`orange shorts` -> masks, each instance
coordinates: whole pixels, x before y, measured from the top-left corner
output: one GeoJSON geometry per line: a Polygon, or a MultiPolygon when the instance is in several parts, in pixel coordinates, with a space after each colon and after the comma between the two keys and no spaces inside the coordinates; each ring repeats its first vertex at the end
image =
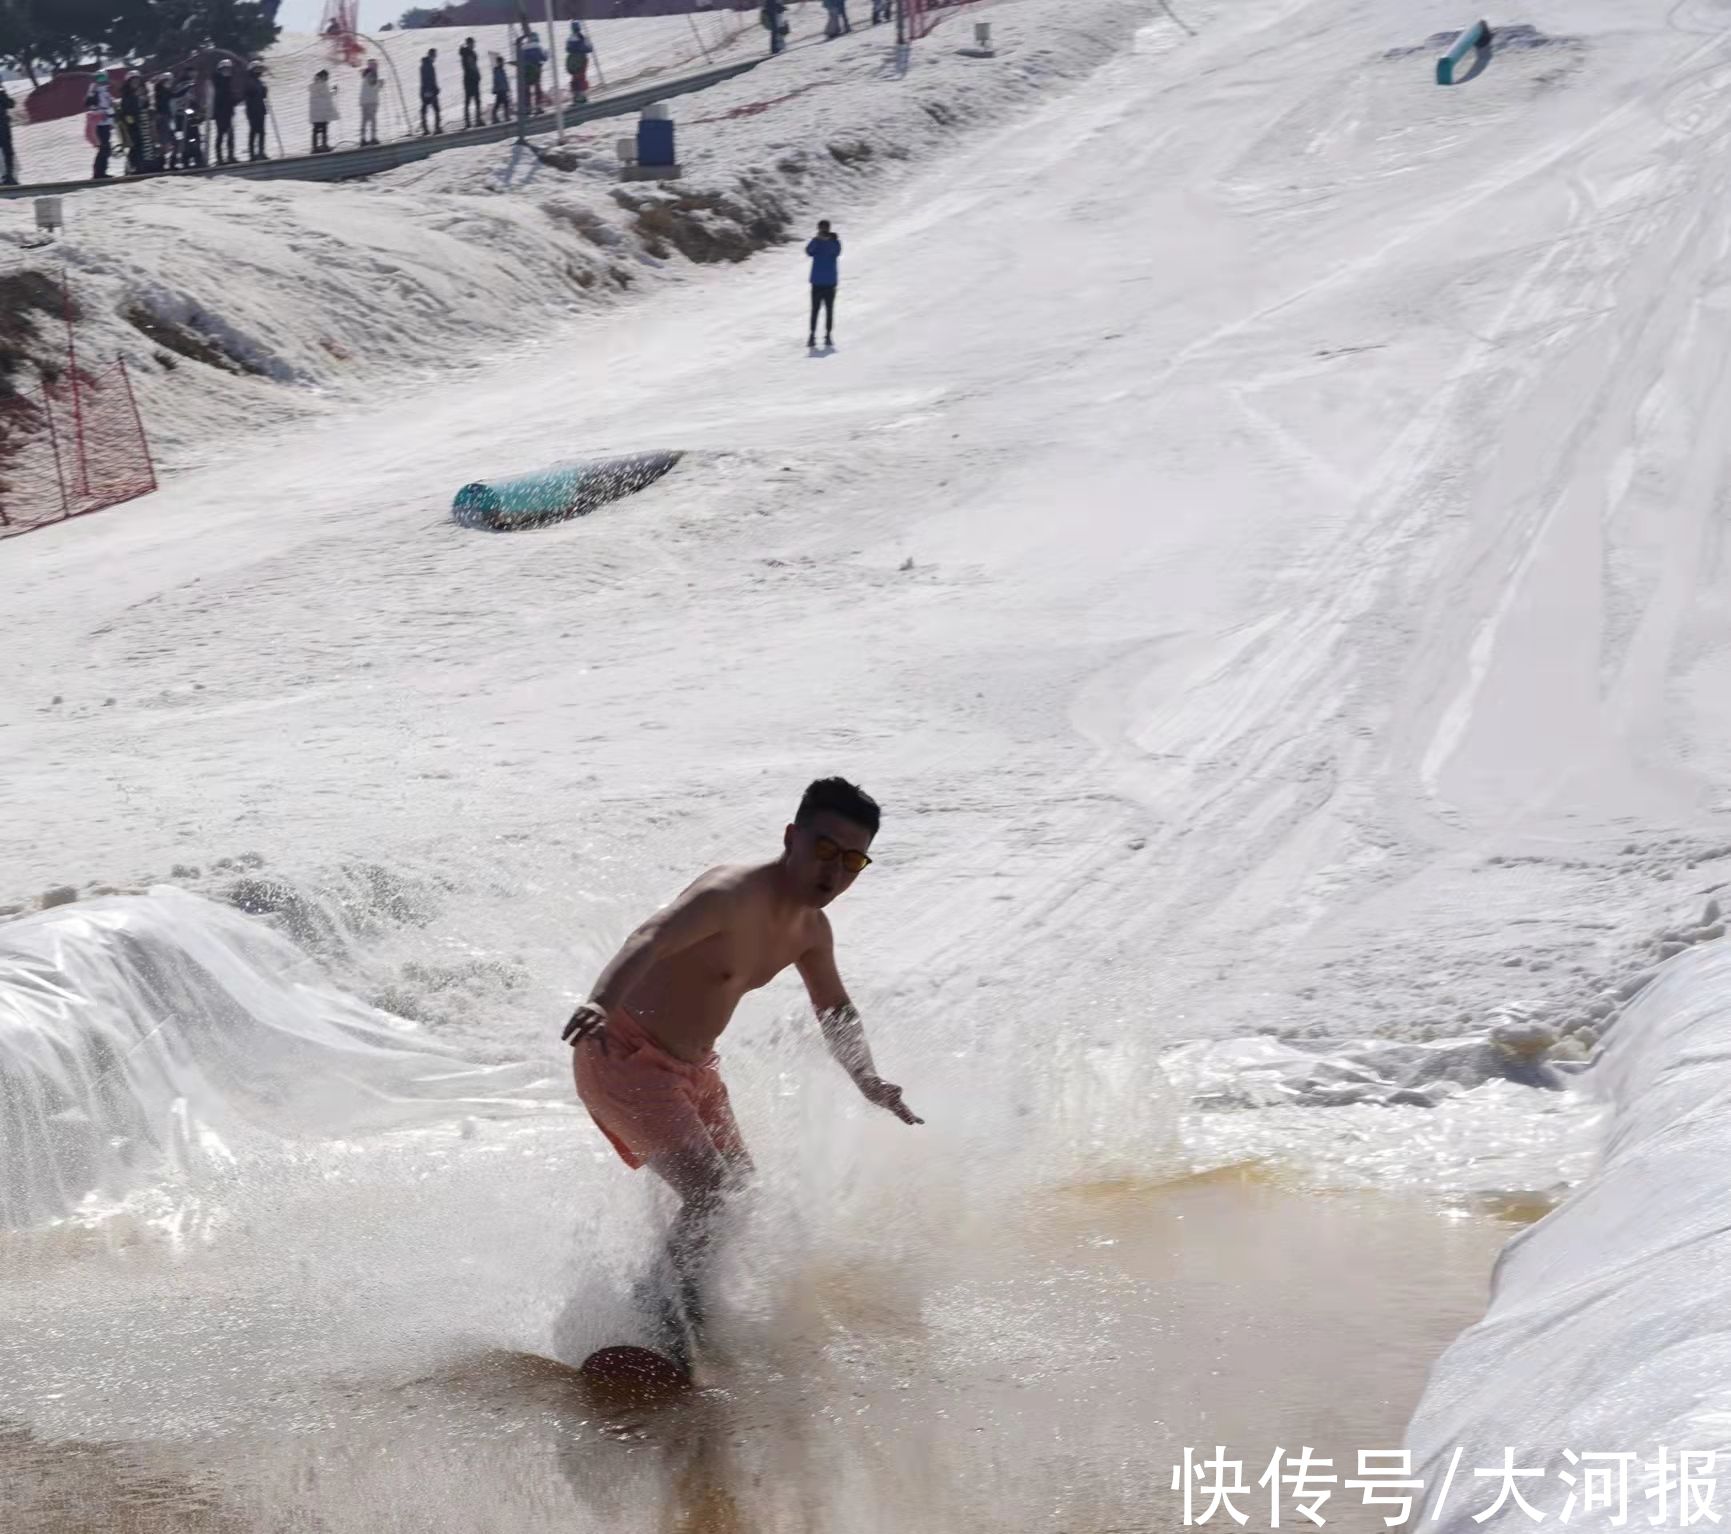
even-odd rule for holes
{"type": "Polygon", "coordinates": [[[591,1035],[573,1052],[577,1095],[627,1165],[637,1169],[655,1156],[696,1146],[711,1146],[731,1162],[746,1161],[747,1156],[713,1052],[696,1065],[675,1057],[655,1042],[630,1013],[619,1007],[608,1017],[604,1047],[599,1033],[591,1035]]]}

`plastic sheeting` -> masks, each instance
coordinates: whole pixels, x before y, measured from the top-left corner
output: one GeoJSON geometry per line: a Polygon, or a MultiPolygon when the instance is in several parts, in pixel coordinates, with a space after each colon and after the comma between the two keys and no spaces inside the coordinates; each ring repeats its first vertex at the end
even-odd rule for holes
{"type": "MultiPolygon", "coordinates": [[[[1614,1110],[1598,1166],[1562,1205],[1509,1243],[1496,1268],[1488,1314],[1440,1358],[1409,1430],[1415,1473],[1424,1479],[1423,1526],[1443,1534],[1511,1530],[1564,1520],[1569,1528],[1683,1527],[1678,1481],[1679,1451],[1719,1451],[1716,1461],[1692,1460],[1687,1468],[1723,1522],[1731,1509],[1731,1311],[1731,944],[1715,942],[1672,961],[1624,1015],[1580,1087],[1605,1095],[1614,1110]],[[1504,1465],[1543,1472],[1514,1478],[1526,1507],[1504,1490],[1504,1465]],[[1589,1468],[1605,1500],[1588,1505],[1589,1468]]],[[[1699,1513],[1687,1527],[1713,1526],[1699,1513]]]]}
{"type": "Polygon", "coordinates": [[[308,958],[267,926],[232,909],[165,887],[145,896],[93,900],[0,925],[0,1229],[20,1229],[66,1214],[90,1196],[119,1196],[145,1176],[187,1170],[202,1159],[225,1156],[227,1137],[253,1129],[280,1135],[326,1135],[392,1127],[467,1103],[485,1113],[527,1110],[532,1083],[526,1066],[477,1068],[404,1024],[324,985],[308,958]]]}

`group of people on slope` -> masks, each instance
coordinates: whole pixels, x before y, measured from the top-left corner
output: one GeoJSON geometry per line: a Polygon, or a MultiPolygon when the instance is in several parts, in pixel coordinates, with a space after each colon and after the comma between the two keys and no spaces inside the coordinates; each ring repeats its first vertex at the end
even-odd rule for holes
{"type": "MultiPolygon", "coordinates": [[[[204,98],[194,71],[160,75],[148,85],[138,74],[127,74],[116,98],[117,69],[97,71],[84,102],[95,153],[93,179],[111,179],[110,165],[117,150],[124,156],[128,175],[203,167],[206,163],[204,98]]],[[[216,165],[236,164],[235,117],[243,109],[248,123],[248,160],[266,160],[265,134],[269,94],[263,63],[253,62],[238,80],[233,59],[220,60],[210,81],[208,120],[214,129],[212,160],[216,165]]],[[[508,67],[502,54],[491,53],[491,114],[484,117],[481,64],[472,36],[459,48],[464,96],[464,129],[511,120],[513,105],[508,67]]],[[[330,126],[340,119],[339,88],[328,69],[320,69],[308,86],[307,114],[313,155],[331,152],[330,126]]],[[[515,43],[523,95],[528,111],[543,112],[548,104],[541,76],[548,55],[527,25],[515,43]]],[[[376,145],[383,89],[378,60],[368,60],[361,72],[358,96],[361,146],[376,145]]],[[[420,60],[420,128],[423,135],[443,133],[436,47],[420,60]]],[[[579,21],[572,20],[566,42],[566,63],[574,100],[586,101],[593,46],[579,21]]],[[[10,120],[13,99],[0,88],[0,184],[16,184],[17,172],[10,120]]]]}
{"type": "MultiPolygon", "coordinates": [[[[786,16],[788,0],[765,0],[760,9],[760,23],[769,32],[771,54],[779,54],[785,49],[790,29],[786,16]]],[[[847,0],[822,0],[826,13],[825,38],[830,39],[851,33],[852,25],[847,13],[847,0]]],[[[874,26],[891,20],[894,13],[894,0],[872,0],[871,22],[874,26]]]]}
{"type": "MultiPolygon", "coordinates": [[[[467,129],[510,120],[513,110],[509,71],[503,54],[490,53],[491,117],[483,106],[481,61],[475,38],[469,37],[458,49],[463,92],[463,128],[467,129]]],[[[515,44],[525,106],[537,113],[547,108],[542,73],[547,55],[531,29],[526,26],[515,44]]],[[[419,62],[419,126],[422,136],[443,135],[442,88],[438,70],[438,49],[429,48],[419,62]]],[[[313,153],[329,152],[329,125],[341,115],[328,70],[320,70],[309,90],[309,119],[313,126],[313,153]]],[[[378,144],[378,112],[382,89],[377,62],[369,60],[362,72],[359,100],[362,145],[378,144]]],[[[572,20],[566,46],[566,59],[575,98],[586,99],[588,66],[595,49],[578,21],[572,20]]]]}
{"type": "MultiPolygon", "coordinates": [[[[161,73],[148,83],[139,73],[127,73],[116,97],[113,90],[119,70],[103,69],[96,72],[85,99],[87,121],[96,150],[92,179],[110,179],[112,158],[118,149],[129,175],[198,168],[206,164],[204,104],[197,77],[193,72],[161,73]]],[[[208,118],[214,129],[213,153],[217,164],[235,164],[235,114],[243,108],[248,122],[248,159],[264,160],[268,93],[262,64],[252,63],[244,80],[237,83],[234,59],[220,59],[211,81],[208,118]]],[[[7,130],[8,166],[12,162],[7,130]]]]}

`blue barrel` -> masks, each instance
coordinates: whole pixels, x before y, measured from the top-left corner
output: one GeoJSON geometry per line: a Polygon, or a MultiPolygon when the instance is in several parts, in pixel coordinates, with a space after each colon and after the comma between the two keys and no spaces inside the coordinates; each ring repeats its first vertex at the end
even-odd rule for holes
{"type": "Polygon", "coordinates": [[[1447,86],[1455,83],[1455,70],[1468,54],[1491,46],[1492,32],[1485,20],[1480,19],[1464,30],[1457,38],[1449,50],[1436,61],[1436,80],[1439,85],[1447,86]]]}
{"type": "Polygon", "coordinates": [[[674,122],[669,119],[641,119],[637,131],[637,155],[639,164],[655,166],[673,166],[676,162],[674,148],[674,122]]]}
{"type": "Polygon", "coordinates": [[[597,506],[632,493],[657,480],[679,461],[680,453],[664,451],[576,462],[522,475],[472,482],[458,490],[451,509],[454,520],[467,527],[494,530],[529,528],[581,515],[597,506]]]}

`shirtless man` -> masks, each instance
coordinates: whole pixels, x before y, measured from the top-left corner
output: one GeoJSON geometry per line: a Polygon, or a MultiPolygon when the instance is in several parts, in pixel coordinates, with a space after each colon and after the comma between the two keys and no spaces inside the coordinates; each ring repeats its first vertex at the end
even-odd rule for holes
{"type": "MultiPolygon", "coordinates": [[[[901,1089],[877,1075],[860,1021],[837,972],[831,927],[823,911],[871,863],[867,851],[879,826],[879,806],[843,778],[829,778],[809,785],[774,863],[711,869],[636,929],[603,970],[586,1001],[575,1010],[562,1035],[573,1048],[576,1092],[629,1168],[648,1166],[672,1188],[682,1203],[667,1244],[688,1325],[695,1337],[701,1330],[700,1282],[707,1239],[726,1195],[752,1168],[712,1051],[744,994],[766,984],[791,964],[800,970],[830,1052],[868,1099],[912,1125],[924,1122],[903,1103],[901,1089]]],[[[689,1368],[689,1356],[677,1315],[664,1317],[670,1351],[689,1368]]]]}

